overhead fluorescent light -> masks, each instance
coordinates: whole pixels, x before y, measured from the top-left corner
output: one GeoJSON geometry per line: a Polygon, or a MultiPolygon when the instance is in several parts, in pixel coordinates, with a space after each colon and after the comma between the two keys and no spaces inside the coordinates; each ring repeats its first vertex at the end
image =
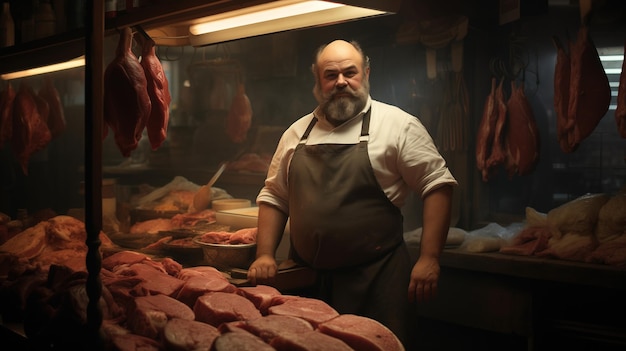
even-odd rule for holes
{"type": "Polygon", "coordinates": [[[60,63],[25,70],[21,71],[13,72],[0,75],[0,78],[4,80],[8,80],[21,78],[58,71],[79,67],[84,66],[85,64],[85,57],[81,56],[72,60],[60,63]]]}
{"type": "Polygon", "coordinates": [[[190,43],[194,46],[201,46],[254,36],[345,21],[349,20],[386,14],[385,11],[327,1],[315,0],[279,0],[256,6],[210,16],[199,19],[189,27],[190,43]]]}

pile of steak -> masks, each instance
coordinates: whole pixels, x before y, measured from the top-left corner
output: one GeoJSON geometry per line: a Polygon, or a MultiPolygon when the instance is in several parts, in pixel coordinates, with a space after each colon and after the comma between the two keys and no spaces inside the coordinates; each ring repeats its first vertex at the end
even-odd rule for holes
{"type": "MultiPolygon", "coordinates": [[[[294,295],[284,295],[271,286],[237,287],[231,284],[225,274],[210,266],[183,267],[175,261],[168,258],[159,261],[143,254],[132,251],[119,251],[106,256],[102,261],[101,280],[103,293],[100,305],[103,312],[101,334],[106,350],[325,350],[376,350],[385,351],[404,350],[403,345],[389,329],[369,318],[353,315],[341,315],[323,301],[294,295]]],[[[86,272],[76,272],[54,265],[48,274],[33,275],[28,293],[24,288],[19,291],[26,295],[20,310],[27,311],[11,321],[23,321],[27,326],[26,335],[35,342],[64,349],[72,339],[73,346],[89,345],[87,340],[82,340],[80,331],[85,330],[87,301],[84,286],[86,272]]],[[[16,292],[11,294],[3,287],[3,301],[15,301],[16,292]]]]}

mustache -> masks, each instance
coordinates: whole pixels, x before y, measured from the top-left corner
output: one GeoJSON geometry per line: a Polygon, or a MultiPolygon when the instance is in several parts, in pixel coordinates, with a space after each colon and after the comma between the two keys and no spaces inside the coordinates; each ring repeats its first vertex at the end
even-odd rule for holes
{"type": "Polygon", "coordinates": [[[338,98],[338,95],[349,95],[350,98],[355,98],[358,96],[356,91],[349,87],[344,87],[346,88],[339,89],[335,88],[331,91],[329,93],[327,97],[330,99],[333,99],[338,98]]]}

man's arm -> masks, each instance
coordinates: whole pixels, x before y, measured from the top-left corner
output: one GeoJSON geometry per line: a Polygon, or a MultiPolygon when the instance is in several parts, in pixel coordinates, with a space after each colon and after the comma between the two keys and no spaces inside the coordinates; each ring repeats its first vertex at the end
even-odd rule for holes
{"type": "Polygon", "coordinates": [[[277,270],[277,264],[275,258],[275,253],[282,237],[287,220],[287,215],[274,206],[260,202],[259,208],[256,259],[249,268],[248,273],[248,278],[252,284],[269,283],[273,282],[275,278],[277,270]]]}
{"type": "Polygon", "coordinates": [[[450,185],[444,185],[428,193],[423,200],[423,224],[419,258],[412,270],[408,293],[409,301],[425,301],[431,299],[436,295],[439,276],[440,272],[439,259],[445,243],[450,224],[453,187],[450,185]]]}

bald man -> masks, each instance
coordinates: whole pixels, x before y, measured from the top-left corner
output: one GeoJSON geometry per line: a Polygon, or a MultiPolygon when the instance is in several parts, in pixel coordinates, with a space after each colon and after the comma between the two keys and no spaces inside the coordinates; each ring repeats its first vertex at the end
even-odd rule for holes
{"type": "Polygon", "coordinates": [[[408,315],[412,302],[428,300],[436,294],[440,271],[439,258],[449,229],[452,191],[457,184],[427,131],[417,118],[398,108],[372,99],[369,94],[370,63],[357,42],[337,40],[318,48],[312,70],[315,80],[314,95],[319,104],[313,112],[300,118],[285,131],[274,154],[265,183],[257,198],[259,209],[256,259],[249,268],[248,277],[253,284],[272,284],[277,272],[275,253],[288,219],[290,224],[291,258],[301,264],[317,270],[319,279],[314,296],[327,302],[342,314],[352,313],[373,318],[387,326],[406,344],[407,339],[408,315]],[[413,265],[403,239],[403,219],[401,208],[410,192],[419,194],[423,202],[423,228],[419,260],[413,265]]]}

